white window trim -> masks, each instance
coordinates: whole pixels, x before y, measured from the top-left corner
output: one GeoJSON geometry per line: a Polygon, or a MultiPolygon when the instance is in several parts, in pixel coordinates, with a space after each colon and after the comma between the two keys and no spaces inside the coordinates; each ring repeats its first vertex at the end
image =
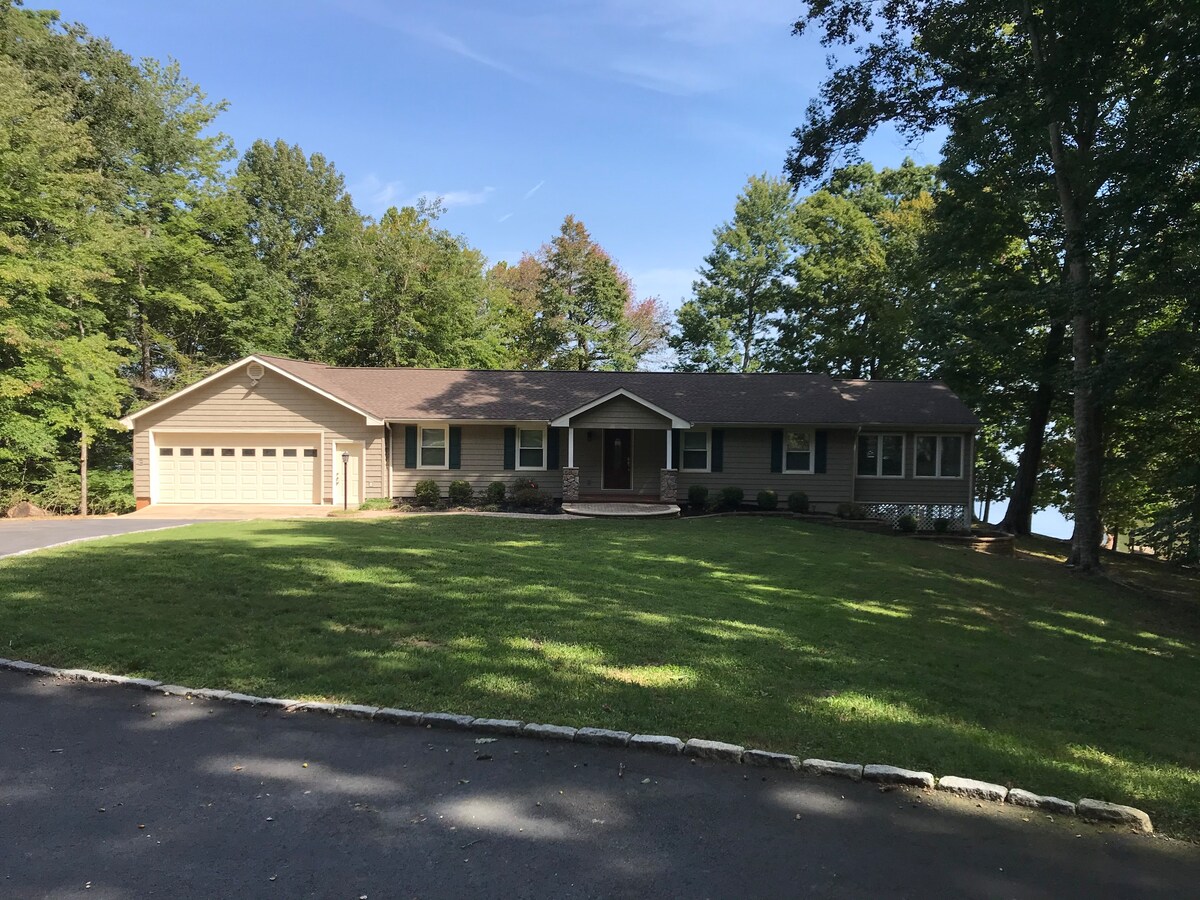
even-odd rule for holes
{"type": "Polygon", "coordinates": [[[815,474],[816,445],[815,438],[815,429],[784,428],[783,433],[781,468],[782,474],[801,474],[808,475],[815,474]],[[802,433],[807,434],[809,441],[809,467],[805,469],[789,469],[787,465],[788,447],[787,437],[789,433],[802,433]]]}
{"type": "Polygon", "coordinates": [[[548,429],[544,426],[535,425],[531,427],[517,424],[516,428],[515,471],[547,471],[548,443],[548,429]],[[542,444],[541,448],[542,464],[538,466],[525,466],[521,464],[521,431],[540,431],[542,435],[542,444]]]}
{"type": "Polygon", "coordinates": [[[854,451],[855,455],[856,477],[867,478],[901,480],[906,477],[907,467],[907,441],[904,433],[886,432],[872,432],[864,434],[860,433],[859,440],[863,438],[873,438],[877,444],[877,464],[876,472],[868,474],[858,471],[858,442],[856,441],[854,451]],[[901,441],[902,452],[901,461],[901,473],[897,475],[882,475],[882,454],[880,444],[883,437],[899,437],[901,441]]]}
{"type": "Polygon", "coordinates": [[[680,431],[679,440],[679,458],[680,464],[678,471],[692,473],[711,473],[712,450],[711,429],[688,429],[680,431]],[[689,468],[684,465],[686,444],[684,439],[687,434],[702,434],[705,438],[705,466],[701,468],[689,468]]]}
{"type": "Polygon", "coordinates": [[[427,425],[423,424],[418,426],[417,443],[417,468],[422,470],[441,471],[449,471],[450,437],[450,425],[445,423],[430,423],[427,425]],[[444,459],[441,465],[426,465],[423,461],[423,435],[426,430],[441,430],[444,434],[444,459]]]}
{"type": "Polygon", "coordinates": [[[965,476],[965,466],[963,460],[963,453],[966,443],[966,436],[958,434],[936,434],[925,433],[914,435],[914,479],[931,480],[962,480],[965,476]],[[923,438],[932,438],[936,439],[935,470],[935,475],[920,475],[916,473],[916,442],[923,438]],[[960,438],[960,456],[959,463],[960,473],[956,475],[941,475],[941,465],[943,453],[943,438],[960,438]]]}

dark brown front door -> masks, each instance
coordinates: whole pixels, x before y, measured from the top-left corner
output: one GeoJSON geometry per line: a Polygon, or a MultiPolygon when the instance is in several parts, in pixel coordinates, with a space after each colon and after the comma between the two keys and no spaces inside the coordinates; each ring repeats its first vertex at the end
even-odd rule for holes
{"type": "Polygon", "coordinates": [[[610,490],[629,490],[631,486],[632,448],[632,429],[605,429],[603,433],[603,473],[602,488],[610,490]]]}

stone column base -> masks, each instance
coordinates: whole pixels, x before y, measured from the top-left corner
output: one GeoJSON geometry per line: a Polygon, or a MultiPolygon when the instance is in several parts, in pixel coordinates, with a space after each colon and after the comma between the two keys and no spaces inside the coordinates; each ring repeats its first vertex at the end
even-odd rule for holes
{"type": "Polygon", "coordinates": [[[579,496],[579,467],[563,467],[561,471],[562,473],[562,499],[564,503],[569,503],[578,502],[579,496]]]}
{"type": "Polygon", "coordinates": [[[664,503],[677,503],[677,472],[672,469],[660,469],[660,501],[664,503]]]}

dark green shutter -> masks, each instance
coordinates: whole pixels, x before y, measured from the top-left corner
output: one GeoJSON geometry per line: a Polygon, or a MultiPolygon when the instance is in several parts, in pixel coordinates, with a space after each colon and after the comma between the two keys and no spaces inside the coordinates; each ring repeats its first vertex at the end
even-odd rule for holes
{"type": "Polygon", "coordinates": [[[678,471],[680,469],[681,449],[681,429],[671,429],[672,446],[671,461],[671,468],[678,471]]]}
{"type": "Polygon", "coordinates": [[[784,433],[782,430],[772,430],[771,435],[770,462],[770,471],[774,473],[779,473],[783,471],[783,455],[784,433]]]}
{"type": "Polygon", "coordinates": [[[417,465],[417,427],[413,425],[407,425],[405,428],[405,447],[404,466],[408,469],[414,469],[417,465]]]}
{"type": "Polygon", "coordinates": [[[824,430],[817,430],[815,433],[815,463],[814,470],[816,474],[826,474],[828,432],[824,430]]]}
{"type": "Polygon", "coordinates": [[[559,460],[560,452],[560,429],[554,428],[549,428],[547,432],[547,454],[546,465],[549,470],[556,470],[560,468],[559,460]]]}
{"type": "Polygon", "coordinates": [[[449,445],[448,452],[448,468],[453,469],[461,469],[461,427],[452,425],[449,429],[448,440],[449,445]]]}
{"type": "Polygon", "coordinates": [[[516,427],[507,427],[504,429],[503,444],[503,466],[504,470],[515,470],[516,466],[516,427]]]}
{"type": "Polygon", "coordinates": [[[711,454],[712,456],[710,468],[712,472],[723,472],[723,459],[724,429],[713,429],[711,433],[711,454]]]}

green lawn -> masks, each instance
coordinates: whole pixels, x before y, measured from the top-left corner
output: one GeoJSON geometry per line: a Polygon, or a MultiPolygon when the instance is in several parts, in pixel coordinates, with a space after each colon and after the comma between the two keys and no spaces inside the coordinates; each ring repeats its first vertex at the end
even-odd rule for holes
{"type": "Polygon", "coordinates": [[[982,778],[1073,799],[1089,796],[1143,806],[1163,831],[1191,838],[1200,836],[1200,615],[1196,604],[1147,598],[1101,581],[1082,580],[1043,560],[1000,558],[923,543],[771,518],[590,522],[458,517],[221,523],[89,543],[0,562],[0,655],[278,696],[320,697],[410,708],[708,737],[808,756],[885,763],[982,778]]]}

